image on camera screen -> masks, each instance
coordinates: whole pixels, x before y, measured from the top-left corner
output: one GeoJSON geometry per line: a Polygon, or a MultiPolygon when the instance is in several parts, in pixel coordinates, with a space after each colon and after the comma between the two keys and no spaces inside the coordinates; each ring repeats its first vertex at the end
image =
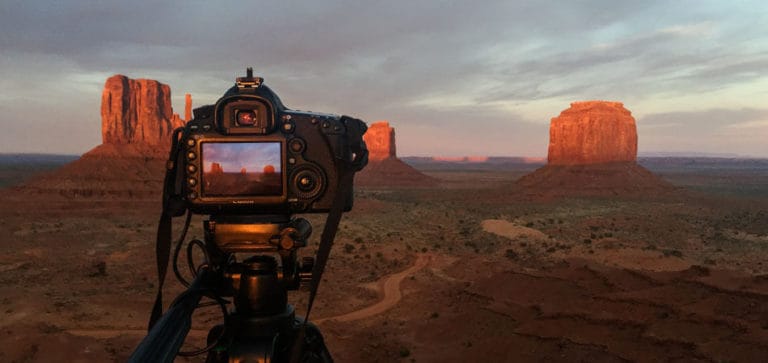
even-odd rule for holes
{"type": "Polygon", "coordinates": [[[281,144],[277,142],[204,142],[202,146],[201,154],[203,165],[202,192],[203,196],[215,197],[281,196],[283,192],[281,162],[281,144]]]}

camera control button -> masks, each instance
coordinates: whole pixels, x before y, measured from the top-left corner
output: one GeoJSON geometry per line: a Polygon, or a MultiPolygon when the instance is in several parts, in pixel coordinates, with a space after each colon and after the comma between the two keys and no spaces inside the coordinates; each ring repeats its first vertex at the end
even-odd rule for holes
{"type": "Polygon", "coordinates": [[[203,128],[204,131],[209,131],[211,129],[211,125],[209,124],[204,124],[202,128],[203,128]]]}
{"type": "Polygon", "coordinates": [[[193,139],[188,139],[187,142],[187,146],[191,147],[195,145],[196,143],[197,142],[193,139]]]}
{"type": "Polygon", "coordinates": [[[197,194],[194,192],[192,192],[188,194],[188,198],[191,199],[195,199],[197,198],[197,194]]]}
{"type": "Polygon", "coordinates": [[[298,186],[300,190],[305,191],[311,191],[315,186],[315,181],[312,177],[307,175],[302,177],[298,180],[298,186]]]}
{"type": "Polygon", "coordinates": [[[296,159],[291,157],[291,158],[288,159],[288,163],[292,165],[296,163],[296,159]]]}
{"type": "Polygon", "coordinates": [[[187,165],[187,171],[190,173],[195,173],[197,170],[196,166],[194,164],[191,164],[187,165]]]}
{"type": "Polygon", "coordinates": [[[194,152],[190,152],[187,154],[187,158],[190,160],[192,160],[196,159],[197,156],[196,155],[194,152]]]}
{"type": "Polygon", "coordinates": [[[283,131],[286,133],[291,133],[294,131],[295,127],[293,123],[291,122],[285,122],[283,125],[283,131]]]}
{"type": "Polygon", "coordinates": [[[197,185],[197,180],[194,178],[189,178],[187,181],[188,185],[192,187],[195,187],[193,186],[197,185]]]}
{"type": "Polygon", "coordinates": [[[330,127],[330,123],[328,121],[324,121],[322,125],[323,128],[327,128],[330,127]]]}
{"type": "Polygon", "coordinates": [[[299,153],[303,151],[304,147],[304,143],[301,139],[295,138],[294,139],[290,141],[289,146],[290,150],[295,153],[299,153]]]}

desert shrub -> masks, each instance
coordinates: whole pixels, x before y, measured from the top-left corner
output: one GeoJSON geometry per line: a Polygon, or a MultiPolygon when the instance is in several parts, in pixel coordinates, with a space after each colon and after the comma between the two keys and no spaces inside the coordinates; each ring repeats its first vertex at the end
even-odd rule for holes
{"type": "Polygon", "coordinates": [[[399,351],[399,355],[404,358],[410,356],[410,350],[406,347],[401,347],[399,351]]]}
{"type": "Polygon", "coordinates": [[[347,253],[351,253],[355,250],[355,246],[351,244],[348,243],[344,245],[344,252],[347,253]]]}

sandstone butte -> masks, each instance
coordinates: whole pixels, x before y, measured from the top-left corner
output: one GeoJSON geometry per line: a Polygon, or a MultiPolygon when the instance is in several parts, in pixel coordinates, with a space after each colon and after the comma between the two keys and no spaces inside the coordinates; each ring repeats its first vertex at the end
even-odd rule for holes
{"type": "Polygon", "coordinates": [[[364,141],[365,141],[369,151],[369,161],[379,161],[391,158],[396,158],[396,152],[395,133],[394,128],[390,127],[389,122],[385,121],[372,123],[364,135],[364,141]]]}
{"type": "Polygon", "coordinates": [[[172,132],[176,127],[183,126],[184,122],[172,109],[170,87],[155,80],[143,79],[134,80],[122,75],[115,75],[107,79],[103,92],[101,112],[102,120],[102,144],[133,144],[156,145],[169,145],[172,132]]]}
{"type": "Polygon", "coordinates": [[[561,112],[559,116],[551,119],[550,130],[550,140],[548,152],[548,163],[552,165],[579,165],[618,162],[635,162],[637,155],[637,134],[635,121],[630,112],[619,102],[597,101],[571,102],[571,107],[561,112]]]}
{"type": "Polygon", "coordinates": [[[102,96],[102,144],[85,153],[81,158],[54,171],[41,176],[25,184],[20,190],[29,193],[63,196],[69,198],[105,198],[156,199],[162,190],[162,182],[165,171],[164,165],[169,151],[171,134],[174,128],[185,124],[171,108],[171,94],[170,87],[154,80],[144,79],[134,80],[122,75],[115,75],[106,80],[102,96]]]}
{"type": "Polygon", "coordinates": [[[396,150],[395,129],[386,121],[380,121],[371,124],[363,137],[369,151],[369,164],[360,172],[356,174],[355,181],[356,185],[372,187],[430,187],[438,184],[435,179],[423,174],[409,165],[397,158],[396,150]]]}
{"type": "Polygon", "coordinates": [[[551,119],[548,155],[548,163],[544,166],[516,181],[516,185],[522,188],[523,194],[545,198],[575,196],[635,196],[668,195],[675,189],[671,185],[636,163],[638,140],[635,121],[628,110],[619,102],[597,101],[573,102],[570,108],[565,110],[557,117],[551,119]]]}

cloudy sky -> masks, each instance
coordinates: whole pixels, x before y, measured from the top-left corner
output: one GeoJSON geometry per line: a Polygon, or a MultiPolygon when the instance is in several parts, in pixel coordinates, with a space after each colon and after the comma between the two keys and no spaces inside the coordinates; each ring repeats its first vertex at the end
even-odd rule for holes
{"type": "Polygon", "coordinates": [[[692,0],[662,1],[564,1],[358,1],[146,1],[66,1],[2,0],[0,10],[0,152],[82,153],[100,143],[100,97],[105,78],[118,73],[134,78],[153,78],[171,86],[175,111],[183,114],[183,94],[192,93],[195,106],[212,103],[251,65],[291,108],[354,115],[367,121],[388,120],[396,127],[399,155],[487,155],[546,156],[549,120],[578,100],[603,99],[623,102],[638,121],[639,152],[708,153],[768,157],[768,5],[763,1],[714,1],[692,0]]]}

